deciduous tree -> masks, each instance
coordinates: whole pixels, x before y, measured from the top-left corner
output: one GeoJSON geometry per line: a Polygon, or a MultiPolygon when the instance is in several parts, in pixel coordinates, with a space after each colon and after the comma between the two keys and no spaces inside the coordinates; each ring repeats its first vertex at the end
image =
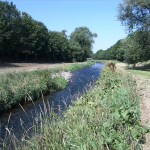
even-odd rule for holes
{"type": "Polygon", "coordinates": [[[77,28],[76,28],[74,32],[72,32],[70,37],[70,41],[77,42],[81,47],[81,54],[83,54],[82,57],[83,55],[83,60],[84,60],[89,57],[91,56],[92,52],[92,45],[94,42],[94,38],[98,36],[97,35],[96,33],[92,33],[87,27],[79,27],[77,28]]]}

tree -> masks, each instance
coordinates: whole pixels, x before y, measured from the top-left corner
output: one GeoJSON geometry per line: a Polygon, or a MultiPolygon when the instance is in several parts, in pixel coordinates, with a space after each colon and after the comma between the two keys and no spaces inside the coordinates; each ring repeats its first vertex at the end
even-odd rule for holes
{"type": "Polygon", "coordinates": [[[0,54],[1,58],[10,59],[15,56],[16,52],[16,46],[18,46],[19,34],[20,34],[18,28],[20,20],[20,13],[17,9],[15,5],[11,2],[12,3],[6,2],[1,2],[0,0],[0,54]]]}
{"type": "Polygon", "coordinates": [[[98,50],[95,55],[94,58],[97,59],[102,60],[106,59],[106,51],[102,50],[98,50]]]}
{"type": "Polygon", "coordinates": [[[49,31],[43,23],[35,20],[28,14],[24,12],[20,12],[13,3],[5,2],[0,2],[0,59],[8,60],[27,60],[25,61],[32,60],[49,60],[51,59],[57,61],[83,61],[92,54],[92,45],[94,42],[94,37],[96,37],[96,34],[91,32],[87,27],[82,27],[76,28],[74,32],[71,35],[69,40],[66,34],[66,30],[62,30],[62,32],[49,31]]]}
{"type": "Polygon", "coordinates": [[[150,0],[124,0],[119,6],[119,13],[118,18],[122,23],[124,25],[128,28],[129,31],[131,31],[135,29],[136,30],[150,31],[150,0]]]}
{"type": "Polygon", "coordinates": [[[70,54],[72,63],[73,62],[82,61],[83,60],[83,56],[82,49],[79,43],[74,41],[70,41],[69,44],[70,54]]]}
{"type": "Polygon", "coordinates": [[[71,42],[75,42],[75,43],[77,42],[81,47],[81,54],[83,54],[83,58],[82,59],[84,60],[89,57],[91,56],[92,52],[92,45],[94,42],[94,38],[98,36],[97,35],[96,33],[92,33],[87,27],[79,27],[77,28],[76,28],[74,32],[72,32],[70,36],[70,40],[71,42]]]}
{"type": "Polygon", "coordinates": [[[17,48],[21,49],[19,51],[20,57],[24,59],[25,56],[26,60],[31,59],[37,60],[38,59],[46,58],[47,54],[49,50],[49,35],[48,30],[44,24],[33,19],[32,18],[31,16],[26,13],[23,12],[21,17],[20,28],[20,47],[17,48]]]}
{"type": "Polygon", "coordinates": [[[130,34],[124,41],[124,45],[123,46],[125,50],[125,61],[129,64],[134,64],[134,67],[136,63],[140,62],[141,58],[141,52],[142,50],[139,43],[136,42],[137,34],[135,33],[130,34]]]}
{"type": "Polygon", "coordinates": [[[34,58],[36,61],[37,57],[38,59],[43,58],[44,60],[47,56],[49,49],[49,34],[48,30],[44,24],[40,22],[36,21],[34,21],[35,31],[34,29],[35,33],[34,31],[35,36],[34,39],[35,43],[34,47],[35,45],[33,52],[34,50],[34,58]]]}
{"type": "Polygon", "coordinates": [[[56,60],[62,61],[66,61],[70,60],[69,44],[69,42],[64,33],[65,32],[61,32],[51,31],[49,32],[50,48],[50,54],[49,52],[51,59],[56,60]]]}
{"type": "Polygon", "coordinates": [[[109,52],[110,50],[109,54],[110,52],[110,59],[112,59],[120,61],[124,61],[124,48],[122,47],[123,41],[124,40],[118,40],[114,45],[110,47],[109,52]]]}
{"type": "Polygon", "coordinates": [[[30,56],[34,54],[35,42],[35,29],[36,31],[35,27],[35,23],[31,16],[24,12],[23,12],[21,16],[21,21],[20,28],[21,32],[20,37],[21,35],[20,42],[20,56],[22,59],[26,58],[24,59],[28,60],[30,56]]]}
{"type": "Polygon", "coordinates": [[[113,60],[124,61],[124,51],[123,44],[123,40],[118,40],[116,43],[106,50],[105,51],[103,50],[96,51],[98,52],[95,54],[96,59],[100,59],[113,60]]]}
{"type": "Polygon", "coordinates": [[[125,56],[126,61],[129,63],[136,63],[139,61],[146,61],[150,59],[150,36],[150,0],[124,0],[122,4],[120,4],[119,9],[119,13],[118,17],[122,24],[126,26],[129,32],[130,32],[134,33],[130,35],[129,36],[126,41],[126,43],[129,45],[125,47],[129,49],[126,49],[125,56]]]}

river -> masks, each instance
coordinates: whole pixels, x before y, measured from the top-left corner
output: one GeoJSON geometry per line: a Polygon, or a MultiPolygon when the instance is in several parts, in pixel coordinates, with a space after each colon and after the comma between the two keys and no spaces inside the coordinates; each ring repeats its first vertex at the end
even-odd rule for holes
{"type": "Polygon", "coordinates": [[[104,68],[104,64],[98,63],[97,63],[93,65],[93,66],[76,71],[72,73],[72,76],[67,87],[63,90],[56,93],[51,96],[47,96],[43,98],[45,103],[42,102],[44,101],[40,99],[34,102],[34,104],[31,102],[23,105],[22,107],[13,109],[6,113],[0,116],[0,139],[4,139],[6,134],[6,128],[7,128],[13,132],[17,138],[21,138],[21,136],[25,134],[28,129],[33,126],[33,122],[35,123],[36,118],[38,113],[44,110],[44,106],[48,104],[49,102],[49,106],[53,108],[53,109],[56,113],[65,111],[71,104],[71,103],[86,92],[92,88],[96,80],[98,80],[103,68],[104,68]]]}

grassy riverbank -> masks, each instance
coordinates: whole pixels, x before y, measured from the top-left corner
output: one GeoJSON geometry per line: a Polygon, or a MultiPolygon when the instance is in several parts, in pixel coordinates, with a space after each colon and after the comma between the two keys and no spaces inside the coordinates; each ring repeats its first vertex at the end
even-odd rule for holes
{"type": "Polygon", "coordinates": [[[41,112],[41,122],[40,127],[37,128],[36,133],[39,135],[31,139],[22,140],[22,143],[15,147],[16,142],[13,142],[15,149],[32,149],[36,150],[43,149],[65,150],[69,149],[74,150],[80,149],[93,150],[101,150],[105,149],[108,150],[137,149],[141,149],[141,143],[143,135],[146,131],[140,124],[139,100],[137,96],[135,87],[135,83],[129,75],[122,74],[117,72],[113,72],[109,69],[105,69],[100,80],[96,84],[94,88],[88,93],[83,96],[75,102],[72,107],[68,109],[65,113],[63,118],[55,117],[56,121],[52,122],[50,118],[44,117],[41,112]]]}
{"type": "Polygon", "coordinates": [[[150,78],[150,71],[143,71],[137,70],[133,70],[129,69],[131,70],[127,70],[133,74],[145,77],[150,78]]]}
{"type": "Polygon", "coordinates": [[[67,81],[61,76],[57,76],[53,78],[52,76],[54,73],[58,73],[62,71],[73,71],[78,70],[85,67],[91,66],[94,62],[86,62],[82,63],[76,63],[59,68],[51,69],[40,70],[28,72],[17,72],[19,73],[13,72],[9,73],[0,75],[0,112],[5,111],[10,108],[14,106],[16,106],[20,103],[23,103],[28,101],[32,99],[33,100],[38,99],[42,94],[44,95],[53,93],[66,87],[67,83],[67,81]]]}

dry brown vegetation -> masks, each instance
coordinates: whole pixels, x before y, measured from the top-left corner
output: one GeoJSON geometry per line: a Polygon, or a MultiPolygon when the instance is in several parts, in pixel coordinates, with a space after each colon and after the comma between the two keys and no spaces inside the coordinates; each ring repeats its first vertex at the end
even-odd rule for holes
{"type": "Polygon", "coordinates": [[[64,67],[73,63],[0,63],[0,73],[6,73],[14,71],[16,72],[25,71],[30,71],[39,70],[53,68],[60,67],[64,67]]]}
{"type": "Polygon", "coordinates": [[[113,71],[114,71],[116,70],[116,66],[114,62],[110,62],[107,64],[109,68],[113,71]]]}

